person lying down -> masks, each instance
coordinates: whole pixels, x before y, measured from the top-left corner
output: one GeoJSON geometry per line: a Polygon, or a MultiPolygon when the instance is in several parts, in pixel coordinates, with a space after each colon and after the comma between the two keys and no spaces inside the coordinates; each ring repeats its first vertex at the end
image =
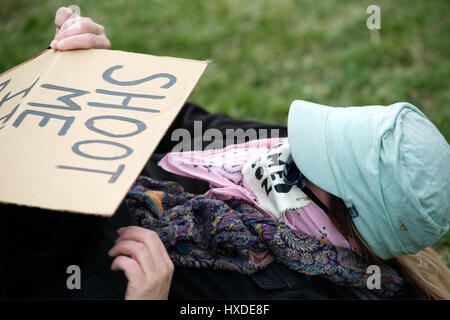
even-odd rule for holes
{"type": "Polygon", "coordinates": [[[173,173],[207,181],[212,188],[202,195],[195,195],[184,192],[183,188],[175,183],[158,181],[147,177],[139,177],[128,195],[127,203],[135,213],[139,225],[157,231],[175,264],[199,268],[219,268],[251,273],[266,266],[275,259],[292,269],[305,274],[325,277],[340,285],[367,288],[367,271],[370,265],[381,269],[380,283],[374,285],[372,292],[382,298],[390,298],[400,291],[405,280],[414,283],[420,297],[448,298],[450,278],[447,268],[429,246],[441,238],[448,230],[449,216],[448,200],[450,151],[447,143],[436,128],[419,109],[407,103],[397,103],[388,107],[380,106],[334,108],[303,101],[295,101],[291,104],[288,125],[288,138],[261,139],[216,150],[168,153],[159,163],[162,168],[173,173]]]}
{"type": "MultiPolygon", "coordinates": [[[[287,128],[287,137],[253,140],[219,149],[167,153],[158,165],[167,172],[207,182],[211,186],[205,193],[188,193],[179,183],[141,175],[128,193],[125,203],[130,208],[138,226],[121,229],[119,238],[109,253],[114,259],[112,269],[124,271],[129,281],[126,298],[167,298],[174,266],[195,269],[229,270],[245,275],[253,275],[277,263],[308,279],[324,278],[341,287],[355,288],[374,298],[394,298],[407,286],[416,298],[450,299],[450,271],[430,247],[448,231],[450,214],[450,147],[439,131],[417,107],[403,101],[389,106],[332,107],[296,99],[290,106],[287,128]],[[160,268],[168,271],[157,280],[145,282],[148,287],[138,290],[139,279],[151,259],[162,262],[160,268]],[[140,251],[130,242],[149,243],[150,238],[158,245],[154,254],[152,245],[142,246],[140,251]]],[[[111,45],[103,27],[89,19],[78,16],[66,8],[60,8],[56,16],[57,33],[51,47],[56,50],[99,48],[109,49],[111,45]]]]}

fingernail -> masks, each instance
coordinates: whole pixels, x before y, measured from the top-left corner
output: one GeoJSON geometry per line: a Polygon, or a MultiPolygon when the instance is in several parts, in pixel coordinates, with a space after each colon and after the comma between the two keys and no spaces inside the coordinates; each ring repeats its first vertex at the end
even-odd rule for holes
{"type": "Polygon", "coordinates": [[[53,40],[50,45],[51,48],[54,49],[55,49],[56,45],[58,41],[57,40],[53,40]]]}

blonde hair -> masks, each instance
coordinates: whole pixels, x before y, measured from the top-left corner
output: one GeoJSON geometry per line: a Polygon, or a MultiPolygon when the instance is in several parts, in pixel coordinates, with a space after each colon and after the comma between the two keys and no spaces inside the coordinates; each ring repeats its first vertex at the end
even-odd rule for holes
{"type": "Polygon", "coordinates": [[[416,254],[407,255],[398,257],[396,259],[402,271],[406,281],[410,281],[410,285],[415,288],[416,293],[419,298],[428,299],[441,299],[450,300],[450,272],[449,270],[440,257],[432,248],[426,248],[421,250],[416,254]]]}
{"type": "Polygon", "coordinates": [[[348,237],[354,240],[361,249],[361,255],[368,263],[378,265],[389,264],[400,272],[401,276],[405,279],[405,283],[410,287],[417,298],[422,299],[443,299],[450,300],[450,272],[448,268],[437,253],[431,248],[426,248],[421,250],[417,253],[398,257],[386,261],[379,258],[371,251],[358,231],[351,218],[345,205],[341,199],[331,195],[330,208],[329,217],[344,237],[348,237]]]}

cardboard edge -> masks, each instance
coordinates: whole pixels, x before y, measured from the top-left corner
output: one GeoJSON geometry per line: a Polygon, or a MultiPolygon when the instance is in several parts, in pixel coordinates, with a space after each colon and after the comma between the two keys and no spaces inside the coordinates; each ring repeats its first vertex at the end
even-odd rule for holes
{"type": "MultiPolygon", "coordinates": [[[[93,50],[97,51],[106,50],[114,52],[126,53],[130,53],[140,55],[150,56],[174,60],[184,60],[202,63],[206,63],[207,67],[209,64],[208,60],[199,60],[187,58],[178,57],[162,56],[152,54],[138,53],[125,51],[121,50],[105,49],[96,49],[92,48],[94,49],[80,49],[70,50],[70,51],[93,50]]],[[[0,77],[2,77],[26,64],[27,63],[33,60],[46,53],[50,50],[52,50],[56,53],[63,52],[58,50],[52,49],[45,49],[45,50],[37,54],[23,62],[7,70],[2,73],[0,73],[0,77]]],[[[202,72],[202,73],[199,79],[200,79],[204,72],[202,72]]]]}
{"type": "Polygon", "coordinates": [[[9,205],[28,208],[39,209],[52,212],[59,213],[67,213],[74,214],[93,215],[103,217],[110,217],[114,215],[117,210],[120,206],[120,205],[111,213],[100,213],[92,211],[93,212],[82,212],[68,209],[56,208],[50,208],[37,205],[21,204],[15,202],[5,201],[1,201],[0,204],[9,205]]]}
{"type": "MultiPolygon", "coordinates": [[[[131,53],[137,55],[148,56],[152,56],[157,58],[161,58],[173,60],[182,60],[201,63],[206,63],[208,67],[209,63],[208,60],[200,60],[188,58],[179,57],[165,56],[158,55],[147,53],[128,52],[128,51],[109,49],[79,49],[82,50],[94,50],[98,51],[102,50],[106,50],[114,52],[123,53],[131,53]]],[[[199,78],[200,79],[204,72],[205,71],[203,71],[199,78]]]]}
{"type": "Polygon", "coordinates": [[[46,49],[38,54],[19,64],[7,70],[0,74],[0,77],[4,76],[13,71],[19,68],[27,63],[31,61],[48,52],[50,49],[46,49]]]}

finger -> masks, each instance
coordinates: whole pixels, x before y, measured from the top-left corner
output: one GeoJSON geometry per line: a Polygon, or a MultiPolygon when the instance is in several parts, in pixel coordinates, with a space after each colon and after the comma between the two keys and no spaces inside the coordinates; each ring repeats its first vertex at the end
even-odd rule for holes
{"type": "Polygon", "coordinates": [[[87,33],[98,35],[106,33],[104,27],[94,22],[89,18],[77,18],[69,26],[65,28],[61,28],[57,35],[55,36],[55,40],[60,40],[64,38],[80,34],[87,33]]]}
{"type": "Polygon", "coordinates": [[[66,20],[61,26],[58,32],[58,34],[63,31],[67,29],[77,22],[77,21],[81,19],[81,17],[74,16],[76,17],[71,17],[66,20]]]}
{"type": "Polygon", "coordinates": [[[86,34],[81,34],[68,37],[61,40],[56,40],[51,44],[52,48],[60,50],[88,49],[90,48],[107,49],[111,48],[110,42],[105,35],[97,35],[88,33],[86,34]]]}
{"type": "Polygon", "coordinates": [[[123,227],[117,230],[117,233],[121,236],[118,238],[123,238],[125,239],[139,241],[141,242],[150,243],[150,240],[154,240],[159,239],[158,235],[155,231],[147,229],[142,227],[136,226],[129,226],[127,227],[123,227]]]}
{"type": "MultiPolygon", "coordinates": [[[[50,45],[53,49],[56,49],[56,43],[58,42],[57,38],[62,29],[58,28],[56,30],[55,36],[50,45]]],[[[75,19],[69,19],[64,22],[63,27],[67,28],[67,26],[73,24],[75,21],[75,19]]]]}
{"type": "Polygon", "coordinates": [[[72,9],[64,7],[62,7],[58,9],[55,16],[55,23],[57,30],[59,30],[65,21],[71,17],[77,16],[77,15],[72,9]]]}
{"type": "Polygon", "coordinates": [[[166,251],[165,247],[157,233],[151,230],[136,226],[131,226],[127,227],[121,228],[116,232],[120,235],[116,242],[124,240],[138,241],[139,242],[144,243],[151,253],[156,259],[154,260],[160,260],[156,258],[163,256],[162,255],[162,250],[166,251]]]}
{"type": "Polygon", "coordinates": [[[129,281],[132,279],[136,281],[141,282],[145,279],[145,275],[136,261],[129,257],[123,256],[119,256],[114,259],[112,264],[111,266],[111,270],[116,271],[120,270],[124,271],[124,272],[126,276],[129,281]]]}
{"type": "Polygon", "coordinates": [[[147,247],[153,258],[154,263],[153,266],[155,271],[159,270],[168,269],[173,272],[174,267],[172,262],[163,243],[157,233],[151,230],[146,229],[141,227],[133,226],[118,229],[120,237],[115,241],[118,242],[124,240],[138,241],[144,243],[147,247]]]}
{"type": "Polygon", "coordinates": [[[157,233],[151,230],[146,229],[142,227],[134,226],[130,226],[128,227],[121,228],[117,231],[120,237],[116,239],[116,243],[123,241],[133,241],[141,243],[145,245],[152,258],[152,263],[148,266],[153,269],[159,264],[159,260],[160,255],[154,253],[155,249],[155,243],[156,243],[161,241],[157,233]]]}
{"type": "Polygon", "coordinates": [[[68,28],[70,26],[76,22],[77,15],[73,15],[71,16],[63,22],[63,24],[56,28],[55,39],[61,31],[68,28]]]}
{"type": "Polygon", "coordinates": [[[150,274],[152,269],[154,271],[154,259],[148,249],[143,243],[135,241],[128,240],[124,240],[116,243],[114,247],[109,251],[109,255],[113,257],[120,255],[125,255],[129,256],[138,262],[145,274],[150,274]]]}

